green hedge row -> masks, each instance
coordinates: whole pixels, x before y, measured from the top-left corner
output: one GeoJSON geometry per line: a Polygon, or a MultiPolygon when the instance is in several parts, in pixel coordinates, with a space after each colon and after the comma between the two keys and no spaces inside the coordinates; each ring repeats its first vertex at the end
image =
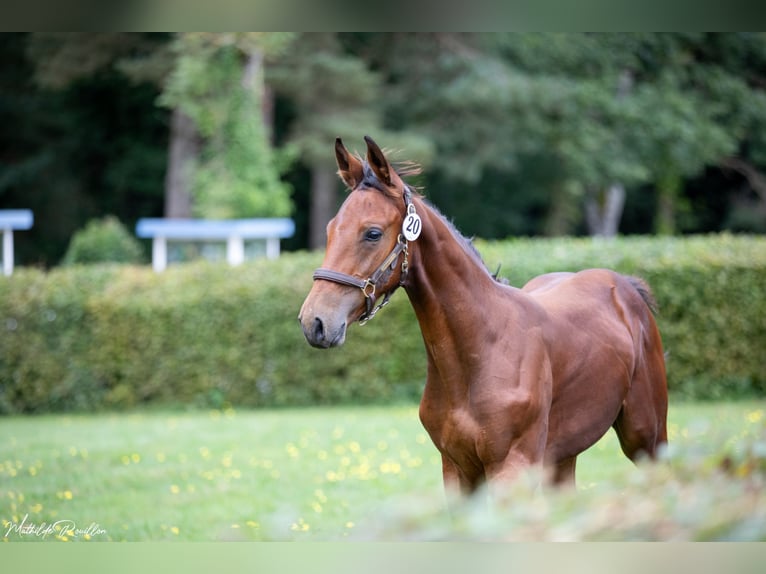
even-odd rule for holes
{"type": "MultiPolygon", "coordinates": [[[[345,347],[324,352],[307,346],[296,318],[322,254],[285,254],[277,261],[255,261],[238,268],[202,263],[173,266],[160,275],[145,267],[99,265],[58,268],[48,273],[26,268],[0,282],[0,413],[128,408],[140,404],[224,406],[285,406],[340,403],[368,403],[419,398],[425,374],[425,358],[417,322],[403,291],[367,327],[352,326],[345,347]]],[[[689,238],[627,238],[609,242],[586,239],[522,240],[477,243],[489,267],[502,264],[501,274],[517,286],[546,271],[609,267],[648,279],[660,304],[659,322],[667,352],[671,391],[687,397],[732,397],[766,393],[766,238],[727,235],[689,238]]]]}

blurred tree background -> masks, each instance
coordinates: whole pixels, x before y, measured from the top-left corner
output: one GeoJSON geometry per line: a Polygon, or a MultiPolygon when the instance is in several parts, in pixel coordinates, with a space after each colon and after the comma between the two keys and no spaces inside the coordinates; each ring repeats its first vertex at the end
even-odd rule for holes
{"type": "Polygon", "coordinates": [[[220,217],[293,216],[299,229],[287,248],[321,247],[325,224],[343,196],[335,174],[332,139],[341,135],[353,150],[365,134],[426,168],[417,182],[465,234],[493,238],[520,235],[688,234],[727,230],[766,233],[766,35],[759,33],[685,34],[232,33],[228,34],[34,33],[0,35],[0,208],[29,208],[35,212],[35,227],[16,245],[19,262],[49,266],[60,263],[71,237],[89,221],[112,214],[131,230],[139,216],[220,217]]]}

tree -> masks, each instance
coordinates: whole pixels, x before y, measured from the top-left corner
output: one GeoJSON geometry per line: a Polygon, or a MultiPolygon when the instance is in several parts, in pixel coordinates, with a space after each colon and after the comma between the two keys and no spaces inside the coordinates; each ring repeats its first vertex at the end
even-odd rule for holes
{"type": "Polygon", "coordinates": [[[140,54],[162,43],[162,37],[148,35],[50,34],[3,34],[0,66],[3,136],[0,140],[0,154],[3,163],[0,175],[0,204],[4,207],[27,207],[35,212],[35,225],[23,241],[17,243],[20,261],[48,265],[56,263],[63,254],[72,233],[93,217],[116,213],[127,224],[156,212],[162,201],[162,183],[167,145],[166,113],[153,105],[157,95],[157,86],[146,82],[132,82],[115,67],[116,55],[140,54]],[[112,59],[102,57],[107,51],[113,55],[112,59]],[[77,47],[82,42],[89,48],[77,47]]]}
{"type": "Polygon", "coordinates": [[[549,205],[546,229],[552,235],[571,231],[572,222],[580,217],[578,205],[587,190],[609,187],[619,192],[616,182],[640,180],[643,171],[632,162],[616,132],[620,130],[618,93],[623,65],[611,52],[599,52],[596,41],[588,36],[437,34],[429,35],[411,34],[382,38],[379,59],[391,79],[399,83],[391,101],[392,115],[428,134],[447,160],[439,164],[445,180],[457,180],[457,186],[476,186],[492,173],[523,173],[527,163],[537,166],[546,162],[549,167],[536,192],[527,193],[532,203],[545,194],[549,205]]]}
{"type": "MultiPolygon", "coordinates": [[[[482,43],[483,36],[472,34],[440,33],[408,33],[386,34],[355,34],[353,49],[367,61],[368,66],[382,74],[385,86],[382,99],[386,124],[392,129],[406,129],[423,136],[442,159],[425,172],[426,192],[464,232],[486,236],[503,236],[512,233],[532,233],[530,219],[546,200],[540,186],[526,187],[527,181],[517,176],[524,165],[536,170],[541,162],[525,153],[528,148],[517,146],[510,118],[510,81],[505,63],[491,54],[482,43]]],[[[538,181],[548,181],[548,175],[554,170],[535,171],[538,181]]]]}
{"type": "Polygon", "coordinates": [[[115,212],[125,221],[162,212],[163,174],[167,216],[191,215],[190,188],[209,181],[216,215],[256,213],[246,190],[282,188],[259,208],[280,206],[289,193],[279,182],[288,179],[301,206],[311,187],[312,247],[323,246],[325,224],[337,208],[340,186],[333,172],[332,140],[341,135],[352,150],[366,133],[427,167],[421,179],[429,196],[467,233],[497,238],[513,234],[616,233],[624,206],[623,231],[709,231],[725,228],[766,230],[766,35],[759,33],[713,34],[489,34],[428,33],[240,34],[59,34],[3,35],[0,62],[3,132],[0,138],[0,202],[10,207],[23,200],[40,221],[30,234],[43,255],[25,256],[40,261],[56,261],[72,232],[93,217],[115,212]],[[285,177],[280,168],[296,155],[299,159],[285,177]],[[429,158],[438,147],[441,162],[429,167],[429,158]],[[162,91],[164,106],[154,105],[162,91]],[[251,169],[259,160],[269,167],[251,169]],[[272,109],[279,121],[272,129],[272,109]]]}
{"type": "Polygon", "coordinates": [[[166,216],[187,218],[192,212],[209,217],[226,217],[252,215],[286,215],[290,210],[289,188],[280,181],[273,154],[259,110],[263,108],[264,92],[262,77],[262,60],[279,53],[291,38],[290,34],[259,33],[239,34],[180,34],[170,44],[166,35],[146,34],[82,33],[34,34],[28,50],[36,63],[38,81],[47,87],[61,89],[100,70],[109,69],[122,73],[136,82],[150,82],[162,87],[163,93],[160,101],[171,109],[170,132],[166,178],[166,216]]]}
{"type": "Polygon", "coordinates": [[[708,102],[708,112],[734,141],[729,155],[718,159],[715,164],[720,167],[730,180],[732,170],[742,175],[747,185],[743,186],[748,193],[739,193],[732,202],[731,216],[751,222],[744,229],[765,231],[766,227],[766,196],[762,182],[766,180],[764,173],[766,166],[766,34],[762,33],[701,34],[692,45],[687,47],[687,52],[693,55],[694,63],[685,70],[683,81],[708,102]]]}
{"type": "MultiPolygon", "coordinates": [[[[628,112],[632,146],[638,153],[638,159],[646,168],[657,191],[657,209],[655,217],[655,231],[667,234],[676,232],[676,216],[683,179],[697,175],[707,165],[718,163],[726,156],[736,151],[741,129],[724,119],[725,109],[734,102],[722,100],[709,91],[709,79],[704,77],[707,65],[697,61],[696,47],[706,43],[705,36],[677,34],[644,36],[639,39],[638,47],[649,55],[638,72],[639,78],[628,112]]],[[[726,80],[719,75],[719,80],[738,84],[740,80],[730,75],[726,80]]]]}
{"type": "Polygon", "coordinates": [[[292,40],[290,34],[246,33],[227,34],[185,33],[179,36],[174,47],[178,60],[166,84],[162,100],[165,105],[179,109],[191,119],[204,139],[202,154],[194,171],[194,212],[205,217],[285,216],[291,212],[290,189],[279,177],[279,160],[285,160],[271,149],[268,132],[262,117],[263,101],[265,96],[263,80],[263,60],[278,53],[292,40]]]}
{"type": "Polygon", "coordinates": [[[764,125],[763,83],[747,64],[753,62],[762,70],[765,51],[761,35],[645,34],[401,34],[382,37],[377,62],[396,86],[390,99],[391,115],[429,135],[447,161],[440,165],[447,179],[459,179],[475,186],[490,172],[523,173],[530,157],[549,164],[554,180],[548,180],[538,193],[547,193],[549,206],[545,230],[551,234],[570,233],[582,216],[582,205],[592,233],[615,234],[626,195],[625,188],[651,184],[657,191],[656,229],[673,233],[682,182],[737,152],[746,131],[755,143],[755,126],[764,125]]]}
{"type": "MultiPolygon", "coordinates": [[[[656,232],[673,234],[677,228],[677,212],[684,179],[699,175],[706,166],[720,164],[728,157],[739,152],[745,134],[766,120],[763,84],[753,80],[753,69],[763,73],[766,51],[763,35],[695,34],[579,34],[559,36],[525,36],[521,38],[506,38],[506,54],[536,82],[551,74],[574,87],[576,97],[567,96],[567,101],[575,103],[572,114],[558,117],[563,124],[570,126],[563,141],[542,137],[548,146],[552,144],[571,179],[588,188],[607,189],[621,201],[618,185],[636,185],[651,183],[657,191],[656,232]]],[[[541,100],[532,101],[532,117],[541,100]]]]}
{"type": "MultiPolygon", "coordinates": [[[[168,34],[108,33],[35,33],[29,35],[27,42],[27,53],[34,66],[34,77],[37,84],[45,90],[61,93],[73,88],[79,82],[87,82],[100,75],[108,74],[119,75],[129,80],[135,89],[149,86],[154,89],[159,89],[172,68],[174,57],[168,48],[168,34]]],[[[184,115],[173,111],[170,123],[170,129],[165,178],[165,204],[170,216],[186,216],[190,215],[186,162],[189,156],[195,157],[199,146],[196,132],[184,115]]],[[[153,110],[147,109],[141,117],[149,117],[153,110]]]]}

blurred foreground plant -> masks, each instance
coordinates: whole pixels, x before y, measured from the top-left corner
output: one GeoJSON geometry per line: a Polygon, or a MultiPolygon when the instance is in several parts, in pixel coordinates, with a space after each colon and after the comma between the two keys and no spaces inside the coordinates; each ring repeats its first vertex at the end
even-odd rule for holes
{"type": "Polygon", "coordinates": [[[535,487],[541,477],[532,473],[515,482],[463,501],[452,501],[448,518],[442,501],[423,499],[405,501],[380,520],[375,531],[357,532],[360,537],[374,539],[517,541],[766,541],[766,427],[761,423],[756,436],[745,437],[733,446],[722,441],[686,442],[680,447],[671,446],[658,464],[643,463],[614,479],[587,489],[556,489],[535,487]]]}

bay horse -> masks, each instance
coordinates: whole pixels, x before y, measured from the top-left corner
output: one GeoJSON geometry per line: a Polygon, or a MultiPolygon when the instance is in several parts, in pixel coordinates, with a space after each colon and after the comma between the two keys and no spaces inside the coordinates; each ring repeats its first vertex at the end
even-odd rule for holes
{"type": "Polygon", "coordinates": [[[648,286],[641,280],[604,269],[591,269],[573,273],[553,273],[536,277],[520,289],[504,284],[489,272],[474,247],[437,210],[403,181],[376,143],[366,136],[367,159],[350,154],[339,138],[334,142],[338,173],[351,192],[327,227],[327,248],[322,267],[315,271],[313,285],[298,316],[308,343],[322,349],[343,345],[349,324],[370,320],[400,285],[406,291],[420,326],[427,356],[427,377],[419,410],[420,419],[440,453],[446,490],[472,493],[487,481],[492,484],[518,477],[521,471],[543,467],[554,484],[574,483],[576,458],[614,427],[624,454],[634,462],[641,455],[656,458],[660,446],[667,441],[666,423],[668,395],[661,337],[653,316],[654,302],[648,286]]]}

